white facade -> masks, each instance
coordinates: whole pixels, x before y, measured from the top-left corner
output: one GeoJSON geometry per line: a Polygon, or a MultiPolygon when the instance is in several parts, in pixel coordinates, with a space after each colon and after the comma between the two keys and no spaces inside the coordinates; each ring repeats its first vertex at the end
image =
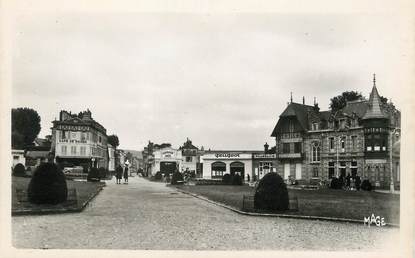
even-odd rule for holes
{"type": "Polygon", "coordinates": [[[248,174],[251,179],[253,170],[252,165],[252,153],[247,152],[229,151],[211,151],[205,153],[202,158],[203,162],[203,178],[208,179],[216,178],[220,179],[226,174],[231,174],[232,170],[243,171],[244,176],[244,180],[248,180],[248,174]],[[224,167],[219,167],[224,164],[224,167]]]}
{"type": "Polygon", "coordinates": [[[24,150],[20,150],[12,149],[11,153],[12,157],[12,167],[14,168],[15,165],[19,163],[23,164],[25,167],[26,160],[24,154],[25,151],[24,150]]]}
{"type": "Polygon", "coordinates": [[[153,153],[154,157],[153,163],[151,167],[151,175],[154,176],[158,171],[163,172],[161,168],[163,167],[163,164],[171,163],[175,163],[178,170],[178,171],[182,171],[182,155],[181,150],[174,149],[170,147],[166,147],[166,148],[159,149],[154,151],[153,153]]]}
{"type": "Polygon", "coordinates": [[[115,151],[114,147],[110,144],[108,144],[108,158],[109,156],[108,165],[108,170],[111,171],[115,171],[115,151]]]}

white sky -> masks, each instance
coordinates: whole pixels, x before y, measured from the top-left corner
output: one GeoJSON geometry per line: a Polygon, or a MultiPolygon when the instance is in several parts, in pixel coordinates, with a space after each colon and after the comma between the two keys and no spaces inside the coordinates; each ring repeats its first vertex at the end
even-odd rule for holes
{"type": "Polygon", "coordinates": [[[274,140],[269,137],[292,92],[295,102],[301,102],[304,95],[308,104],[312,104],[314,95],[322,110],[327,110],[330,98],[348,90],[357,90],[367,97],[372,87],[372,74],[377,73],[377,84],[380,94],[389,98],[399,107],[404,98],[399,90],[402,80],[397,68],[405,55],[402,46],[408,39],[399,17],[384,15],[327,15],[246,13],[242,14],[207,14],[79,13],[54,15],[26,15],[18,17],[14,31],[13,54],[13,107],[30,107],[37,110],[42,120],[41,138],[50,133],[51,122],[63,109],[77,113],[88,108],[92,111],[92,116],[107,129],[108,134],[116,133],[119,137],[121,148],[141,150],[149,139],[157,143],[171,142],[176,148],[189,137],[195,145],[213,149],[262,149],[266,140],[272,147],[274,140]]]}

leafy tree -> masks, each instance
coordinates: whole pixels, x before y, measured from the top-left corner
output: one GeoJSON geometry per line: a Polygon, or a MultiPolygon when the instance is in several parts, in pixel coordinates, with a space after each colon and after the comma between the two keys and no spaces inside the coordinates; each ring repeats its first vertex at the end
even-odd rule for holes
{"type": "Polygon", "coordinates": [[[361,94],[361,93],[354,91],[346,91],[339,95],[332,98],[331,99],[330,105],[330,109],[334,112],[339,110],[345,107],[347,101],[351,101],[358,100],[363,98],[361,94]]]}
{"type": "Polygon", "coordinates": [[[117,135],[114,134],[107,137],[109,138],[107,139],[109,144],[110,144],[115,148],[117,148],[119,145],[119,140],[117,135]]]}
{"type": "Polygon", "coordinates": [[[38,135],[41,129],[40,123],[41,119],[38,113],[34,110],[30,108],[17,108],[12,110],[12,147],[15,148],[21,149],[28,145],[32,145],[35,139],[38,135]]]}

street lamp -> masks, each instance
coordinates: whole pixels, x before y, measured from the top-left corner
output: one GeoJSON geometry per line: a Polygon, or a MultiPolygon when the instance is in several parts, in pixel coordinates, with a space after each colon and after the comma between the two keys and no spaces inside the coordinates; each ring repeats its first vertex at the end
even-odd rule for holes
{"type": "Polygon", "coordinates": [[[391,130],[390,135],[390,150],[389,148],[390,156],[390,192],[393,193],[394,193],[394,186],[393,169],[393,136],[395,133],[396,137],[399,137],[399,133],[398,128],[394,128],[396,129],[391,130]]]}

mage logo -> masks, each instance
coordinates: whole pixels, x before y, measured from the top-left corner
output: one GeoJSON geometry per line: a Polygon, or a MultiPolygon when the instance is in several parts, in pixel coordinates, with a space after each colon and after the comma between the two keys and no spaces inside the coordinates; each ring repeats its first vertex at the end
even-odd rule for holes
{"type": "Polygon", "coordinates": [[[376,216],[372,213],[372,215],[368,217],[364,217],[364,225],[368,225],[369,228],[371,224],[375,224],[376,226],[381,227],[385,226],[386,224],[384,220],[384,217],[376,216]]]}

